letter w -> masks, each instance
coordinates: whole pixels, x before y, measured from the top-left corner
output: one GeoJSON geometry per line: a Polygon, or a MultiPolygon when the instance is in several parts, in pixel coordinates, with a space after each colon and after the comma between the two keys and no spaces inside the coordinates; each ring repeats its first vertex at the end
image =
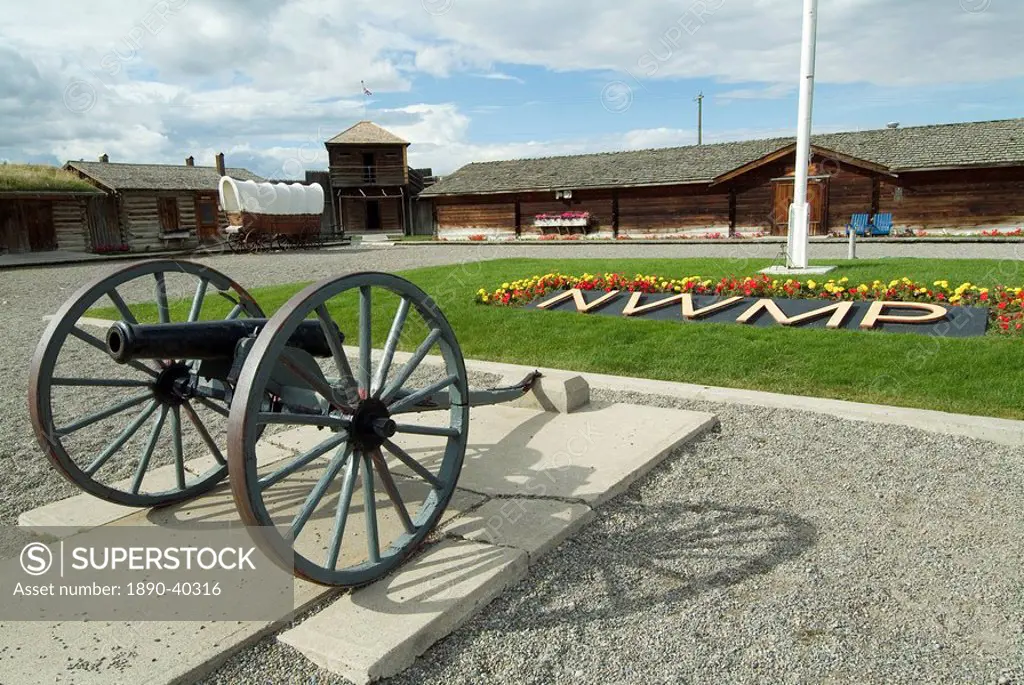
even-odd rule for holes
{"type": "Polygon", "coordinates": [[[574,300],[576,308],[578,313],[587,313],[600,307],[615,298],[619,293],[619,291],[611,291],[590,303],[586,302],[580,289],[571,289],[560,294],[536,306],[540,309],[546,309],[562,302],[570,298],[574,300]]]}

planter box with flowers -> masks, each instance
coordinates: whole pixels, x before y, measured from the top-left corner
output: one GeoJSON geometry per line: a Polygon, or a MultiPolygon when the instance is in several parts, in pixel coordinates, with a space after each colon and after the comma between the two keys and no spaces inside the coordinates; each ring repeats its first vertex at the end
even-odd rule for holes
{"type": "Polygon", "coordinates": [[[582,228],[584,233],[590,223],[590,212],[565,212],[560,214],[541,214],[535,215],[534,222],[534,226],[541,229],[546,228],[557,228],[560,233],[563,228],[582,228]]]}

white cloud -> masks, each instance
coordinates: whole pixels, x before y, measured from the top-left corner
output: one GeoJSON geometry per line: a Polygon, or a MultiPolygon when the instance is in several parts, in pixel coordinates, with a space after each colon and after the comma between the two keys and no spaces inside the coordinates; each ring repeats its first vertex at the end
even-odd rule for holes
{"type": "MultiPolygon", "coordinates": [[[[0,157],[113,157],[143,161],[179,161],[189,150],[208,158],[221,147],[257,166],[294,169],[329,137],[359,118],[371,118],[416,144],[409,151],[418,164],[447,169],[473,160],[694,143],[690,130],[651,128],[598,139],[475,145],[467,113],[456,103],[427,103],[410,94],[407,106],[368,110],[359,82],[364,80],[377,97],[413,91],[417,77],[469,75],[488,79],[522,81],[494,66],[521,65],[562,72],[631,73],[641,79],[711,77],[736,86],[716,97],[727,101],[785,97],[794,90],[800,31],[800,3],[762,0],[686,0],[677,6],[654,0],[552,3],[548,0],[425,0],[411,4],[360,0],[162,0],[138,4],[120,0],[39,0],[29,3],[8,3],[0,17],[0,157]]],[[[818,84],[858,83],[899,88],[944,83],[982,83],[1024,76],[1024,61],[1018,58],[1016,31],[1024,22],[1024,2],[993,2],[982,12],[966,12],[957,0],[830,0],[819,7],[818,84]]]]}

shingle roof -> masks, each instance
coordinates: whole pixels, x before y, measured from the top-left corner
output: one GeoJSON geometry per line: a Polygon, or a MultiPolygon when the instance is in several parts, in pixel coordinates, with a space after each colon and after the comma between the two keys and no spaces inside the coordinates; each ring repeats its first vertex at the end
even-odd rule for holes
{"type": "Polygon", "coordinates": [[[361,121],[330,139],[326,143],[363,144],[403,144],[408,145],[409,143],[369,121],[361,121]]]}
{"type": "MultiPolygon", "coordinates": [[[[794,143],[796,138],[774,138],[693,146],[504,161],[470,163],[420,193],[422,197],[480,193],[706,182],[794,143]]],[[[837,133],[812,136],[812,145],[886,167],[895,173],[912,169],[1009,164],[1024,164],[1024,123],[1023,119],[965,123],[837,133]]]]}
{"type": "MultiPolygon", "coordinates": [[[[220,178],[217,169],[212,166],[202,166],[168,165],[70,161],[64,166],[81,172],[107,188],[115,190],[217,190],[220,178]]],[[[243,168],[225,168],[226,174],[236,179],[263,182],[264,179],[243,168]]]]}

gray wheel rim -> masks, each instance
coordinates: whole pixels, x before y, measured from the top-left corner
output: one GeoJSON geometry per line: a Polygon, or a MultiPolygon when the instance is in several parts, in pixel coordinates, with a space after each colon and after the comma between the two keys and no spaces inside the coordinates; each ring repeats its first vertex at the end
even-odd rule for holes
{"type": "MultiPolygon", "coordinates": [[[[239,378],[229,420],[228,455],[231,485],[238,511],[246,525],[260,528],[253,537],[265,552],[297,576],[323,585],[350,587],[365,585],[387,574],[418,548],[437,523],[451,499],[463,461],[468,437],[468,384],[463,357],[451,327],[434,302],[421,289],[404,279],[385,273],[364,272],[315,283],[293,297],[268,321],[251,348],[239,378]],[[359,369],[335,355],[332,368],[338,369],[338,383],[332,388],[345,388],[345,364],[354,371],[348,379],[366,394],[326,416],[305,415],[295,426],[326,426],[334,429],[317,446],[277,467],[270,476],[259,474],[256,443],[259,429],[265,424],[260,408],[272,372],[285,350],[285,343],[300,323],[312,313],[320,318],[325,331],[330,330],[318,308],[326,312],[330,300],[353,289],[360,294],[359,369]],[[374,452],[358,447],[350,420],[370,397],[390,398],[403,387],[428,350],[439,348],[444,362],[451,402],[443,428],[445,441],[439,466],[433,472],[405,453],[400,444],[409,426],[399,423],[400,431],[374,452]],[[400,297],[399,309],[416,310],[430,331],[411,361],[398,370],[391,360],[405,317],[397,311],[374,374],[370,364],[362,364],[372,343],[369,333],[373,294],[384,290],[400,297]],[[275,520],[268,511],[266,495],[273,495],[274,475],[325,458],[330,461],[291,521],[275,520]],[[349,510],[357,479],[362,481],[366,559],[340,568],[338,553],[345,535],[358,524],[349,510]],[[325,554],[312,559],[294,549],[293,531],[301,536],[306,522],[319,510],[334,519],[325,554]],[[411,468],[413,478],[430,484],[429,494],[420,502],[395,502],[402,497],[386,464],[380,464],[385,451],[411,468]],[[406,530],[382,549],[377,538],[377,492],[387,496],[398,513],[404,506],[408,517],[399,516],[406,530]],[[332,485],[339,487],[338,497],[323,496],[332,485]],[[396,371],[396,379],[386,384],[388,367],[396,371]],[[280,556],[288,549],[288,559],[280,556]]],[[[276,416],[273,423],[287,424],[296,419],[276,416]]]]}
{"type": "MultiPolygon", "coordinates": [[[[114,405],[107,410],[115,409],[104,420],[117,416],[123,419],[122,432],[85,468],[72,457],[62,439],[69,434],[66,426],[62,429],[53,423],[53,386],[67,384],[65,379],[54,379],[54,367],[69,336],[81,337],[83,333],[93,339],[89,342],[94,348],[100,339],[79,327],[80,318],[91,308],[111,303],[121,311],[123,319],[134,318],[131,308],[120,296],[118,288],[136,280],[152,278],[159,293],[166,274],[186,274],[207,285],[196,290],[191,309],[198,315],[204,301],[215,291],[232,294],[237,304],[229,316],[263,317],[263,312],[250,294],[219,271],[192,262],[173,260],[152,260],[130,266],[86,284],[67,300],[50,321],[37,347],[30,366],[29,409],[36,436],[48,459],[63,476],[83,490],[106,501],[128,506],[159,506],[187,500],[211,489],[227,475],[226,459],[189,401],[173,408],[158,401],[152,387],[139,386],[139,392],[132,401],[114,405]],[[126,490],[103,482],[103,467],[121,455],[125,444],[151,420],[153,424],[146,450],[139,456],[135,480],[140,484],[126,490]],[[165,430],[170,430],[174,449],[176,480],[173,488],[143,491],[141,485],[148,468],[156,441],[165,430]],[[184,469],[185,457],[180,447],[182,427],[186,422],[198,433],[217,464],[208,470],[189,478],[184,469]],[[143,406],[142,413],[131,413],[143,406]]],[[[136,362],[131,365],[141,382],[150,381],[159,368],[136,362]]],[[[222,403],[203,398],[201,404],[224,415],[228,413],[222,403]]],[[[166,308],[158,301],[158,312],[166,308]]],[[[70,379],[77,381],[110,379],[70,379]]],[[[105,409],[87,418],[93,419],[105,409]]],[[[111,367],[119,366],[111,359],[111,367]]],[[[163,301],[166,305],[166,285],[163,301]]]]}

